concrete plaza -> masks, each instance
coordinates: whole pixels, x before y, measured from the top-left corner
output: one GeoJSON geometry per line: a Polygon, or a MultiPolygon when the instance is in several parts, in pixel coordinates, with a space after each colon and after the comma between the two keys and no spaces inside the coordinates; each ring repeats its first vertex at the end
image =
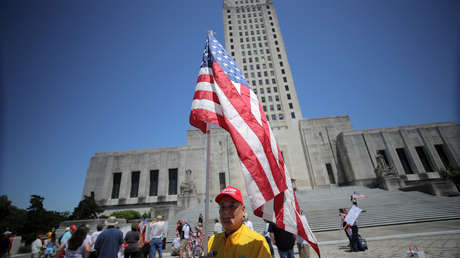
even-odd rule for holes
{"type": "MultiPolygon", "coordinates": [[[[404,224],[379,227],[363,228],[359,230],[360,235],[367,240],[369,249],[364,252],[349,253],[347,247],[348,241],[343,231],[328,231],[314,233],[320,244],[320,249],[322,257],[326,258],[335,257],[345,258],[368,257],[378,258],[397,257],[406,258],[409,244],[415,244],[419,250],[423,250],[425,257],[450,258],[460,258],[460,220],[447,220],[443,221],[404,224]]],[[[310,257],[317,257],[313,250],[310,250],[310,257]]],[[[296,257],[298,257],[297,248],[295,248],[296,257]]],[[[275,249],[276,257],[279,257],[275,249]]],[[[165,257],[171,257],[166,253],[165,257]]]]}

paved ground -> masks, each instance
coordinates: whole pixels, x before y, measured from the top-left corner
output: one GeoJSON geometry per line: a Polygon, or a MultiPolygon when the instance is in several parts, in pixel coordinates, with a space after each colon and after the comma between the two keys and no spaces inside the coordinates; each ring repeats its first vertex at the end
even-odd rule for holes
{"type": "MultiPolygon", "coordinates": [[[[337,231],[319,232],[315,234],[320,244],[321,255],[325,258],[334,257],[346,258],[367,257],[379,258],[396,257],[407,257],[408,245],[414,244],[425,253],[425,258],[430,258],[434,257],[438,258],[460,258],[460,220],[417,223],[360,229],[360,234],[368,240],[369,251],[353,253],[346,252],[346,246],[348,241],[342,231],[337,231]]],[[[313,250],[310,250],[310,257],[317,257],[313,250]]],[[[163,256],[167,258],[172,256],[163,256]]]]}

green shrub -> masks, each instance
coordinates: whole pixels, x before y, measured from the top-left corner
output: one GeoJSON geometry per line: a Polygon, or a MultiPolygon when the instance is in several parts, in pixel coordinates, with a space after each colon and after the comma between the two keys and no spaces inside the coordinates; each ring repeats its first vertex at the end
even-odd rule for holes
{"type": "Polygon", "coordinates": [[[127,210],[123,211],[117,211],[112,213],[111,216],[115,216],[117,218],[121,218],[130,220],[131,219],[137,219],[141,218],[141,214],[137,211],[133,210],[127,210]]]}

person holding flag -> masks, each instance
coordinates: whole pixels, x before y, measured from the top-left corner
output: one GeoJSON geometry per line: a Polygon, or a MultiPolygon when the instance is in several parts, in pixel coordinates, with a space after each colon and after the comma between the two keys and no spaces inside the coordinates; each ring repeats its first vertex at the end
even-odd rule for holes
{"type": "Polygon", "coordinates": [[[219,206],[219,213],[224,232],[213,235],[210,239],[208,245],[208,255],[203,257],[243,257],[266,258],[271,257],[270,249],[266,240],[263,236],[246,226],[243,222],[243,218],[245,214],[245,208],[240,190],[232,186],[228,186],[220,192],[215,199],[219,206]]]}
{"type": "MultiPolygon", "coordinates": [[[[275,223],[278,228],[299,236],[306,240],[320,257],[317,241],[309,227],[306,218],[301,216],[299,206],[292,185],[289,173],[284,165],[284,161],[261,105],[236,63],[210,31],[207,38],[200,69],[190,115],[190,123],[206,134],[209,129],[209,124],[214,124],[223,128],[229,132],[237,151],[241,164],[247,192],[250,200],[254,215],[275,223]]],[[[205,211],[205,221],[207,220],[205,211]]]]}

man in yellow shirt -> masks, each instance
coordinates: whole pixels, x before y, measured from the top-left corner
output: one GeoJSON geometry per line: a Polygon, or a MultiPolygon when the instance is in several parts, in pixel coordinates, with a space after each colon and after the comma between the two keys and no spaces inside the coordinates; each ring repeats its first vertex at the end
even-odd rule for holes
{"type": "Polygon", "coordinates": [[[271,257],[270,250],[265,238],[260,234],[250,229],[245,225],[243,223],[243,217],[245,213],[245,206],[244,206],[240,190],[231,186],[227,186],[214,200],[219,204],[219,213],[224,232],[213,235],[208,242],[208,255],[203,257],[235,257],[260,258],[271,257]]]}

